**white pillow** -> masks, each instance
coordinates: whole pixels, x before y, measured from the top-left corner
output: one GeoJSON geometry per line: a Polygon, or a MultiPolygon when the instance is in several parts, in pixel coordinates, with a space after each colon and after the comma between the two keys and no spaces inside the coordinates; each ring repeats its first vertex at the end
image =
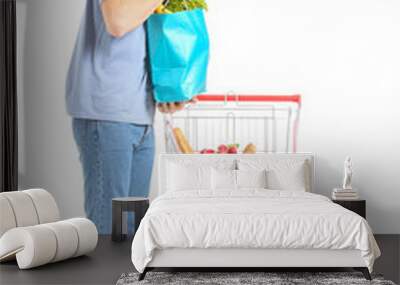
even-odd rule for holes
{"type": "Polygon", "coordinates": [[[237,188],[240,189],[256,188],[258,189],[263,188],[267,188],[267,178],[266,171],[267,170],[264,169],[260,170],[238,170],[236,171],[237,181],[237,188]]]}
{"type": "Polygon", "coordinates": [[[213,188],[215,191],[228,190],[232,191],[237,189],[236,176],[236,170],[228,169],[219,169],[213,168],[212,172],[213,174],[212,180],[213,182],[213,188]]]}
{"type": "Polygon", "coordinates": [[[167,166],[166,189],[167,192],[174,191],[202,190],[212,190],[212,168],[209,166],[201,166],[193,164],[187,163],[179,163],[169,162],[167,166]]]}
{"type": "Polygon", "coordinates": [[[266,170],[267,189],[278,190],[301,191],[306,191],[310,192],[309,169],[309,165],[308,160],[284,159],[240,159],[238,163],[239,170],[266,170]]]}
{"type": "Polygon", "coordinates": [[[272,169],[265,172],[267,173],[268,189],[275,190],[303,191],[304,192],[308,191],[307,188],[306,178],[304,166],[304,162],[296,165],[291,165],[291,167],[283,167],[272,169]]]}

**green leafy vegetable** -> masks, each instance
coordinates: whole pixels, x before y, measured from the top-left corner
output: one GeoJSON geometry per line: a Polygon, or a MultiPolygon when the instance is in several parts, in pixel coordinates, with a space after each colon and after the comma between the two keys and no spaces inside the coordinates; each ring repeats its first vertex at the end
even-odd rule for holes
{"type": "Polygon", "coordinates": [[[207,10],[208,6],[205,0],[168,0],[170,1],[166,1],[165,6],[166,9],[173,13],[197,9],[202,9],[207,10]]]}

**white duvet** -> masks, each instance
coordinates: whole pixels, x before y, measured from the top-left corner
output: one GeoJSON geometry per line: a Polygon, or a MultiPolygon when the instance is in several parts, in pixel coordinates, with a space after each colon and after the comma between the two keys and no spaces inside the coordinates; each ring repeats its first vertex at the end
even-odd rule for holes
{"type": "Polygon", "coordinates": [[[372,271],[374,260],[380,255],[380,251],[373,236],[372,232],[366,220],[350,211],[343,208],[321,195],[295,191],[253,190],[211,193],[192,191],[174,192],[165,194],[154,201],[142,221],[133,241],[132,248],[132,261],[137,270],[141,273],[152,258],[155,249],[177,248],[270,248],[277,249],[281,248],[298,249],[355,249],[360,250],[367,267],[372,271]]]}

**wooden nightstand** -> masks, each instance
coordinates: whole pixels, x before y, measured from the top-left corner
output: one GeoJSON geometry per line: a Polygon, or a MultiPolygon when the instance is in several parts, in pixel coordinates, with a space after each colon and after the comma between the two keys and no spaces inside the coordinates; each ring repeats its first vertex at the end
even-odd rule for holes
{"type": "Polygon", "coordinates": [[[335,203],[338,204],[347,209],[350,210],[364,218],[366,218],[366,200],[331,200],[335,203]]]}

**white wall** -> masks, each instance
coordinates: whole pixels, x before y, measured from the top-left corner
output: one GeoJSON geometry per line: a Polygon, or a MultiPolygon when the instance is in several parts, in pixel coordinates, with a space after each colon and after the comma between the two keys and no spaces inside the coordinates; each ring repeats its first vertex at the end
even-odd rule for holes
{"type": "MultiPolygon", "coordinates": [[[[400,29],[400,2],[395,0],[337,0],[333,1],[307,0],[298,1],[294,0],[209,0],[210,10],[208,17],[212,43],[212,60],[210,68],[209,91],[224,92],[231,90],[246,93],[302,93],[304,99],[299,150],[315,152],[317,156],[317,185],[318,193],[329,195],[332,188],[340,184],[342,176],[342,164],[346,155],[351,154],[355,163],[355,184],[367,200],[367,213],[369,222],[376,233],[400,233],[400,148],[400,114],[398,110],[400,82],[397,77],[400,73],[400,39],[397,34],[400,29]]],[[[83,214],[82,178],[78,155],[73,141],[69,118],[65,114],[63,91],[65,75],[83,7],[85,1],[39,0],[17,0],[20,29],[19,63],[22,79],[20,83],[21,157],[20,175],[22,187],[41,186],[51,190],[60,203],[62,214],[68,217],[83,214]]],[[[158,125],[158,137],[162,131],[158,125]]],[[[157,145],[163,146],[160,138],[157,145]]]]}
{"type": "Polygon", "coordinates": [[[19,96],[20,152],[19,180],[21,188],[40,187],[47,189],[53,193],[60,207],[61,212],[64,217],[70,217],[84,215],[83,207],[82,178],[78,156],[74,143],[70,123],[70,118],[66,116],[64,98],[64,84],[68,64],[82,12],[84,1],[40,0],[17,0],[18,31],[19,96]]]}

